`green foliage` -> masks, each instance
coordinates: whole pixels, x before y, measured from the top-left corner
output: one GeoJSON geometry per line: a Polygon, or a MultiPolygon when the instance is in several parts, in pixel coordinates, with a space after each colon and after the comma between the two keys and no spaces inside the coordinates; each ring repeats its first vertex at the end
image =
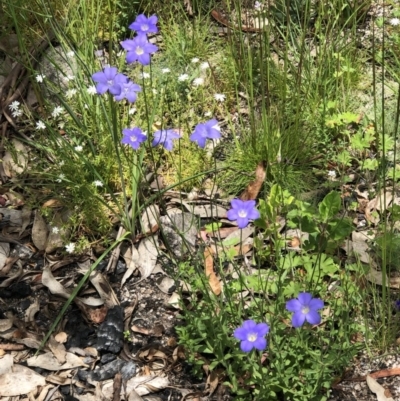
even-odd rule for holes
{"type": "Polygon", "coordinates": [[[294,400],[320,400],[325,398],[333,380],[357,352],[359,347],[352,343],[352,337],[357,333],[366,331],[361,322],[357,323],[355,318],[360,311],[361,296],[354,278],[362,272],[358,266],[341,266],[331,254],[352,230],[350,222],[338,216],[342,207],[340,196],[337,192],[330,192],[316,208],[305,202],[296,200],[289,192],[274,184],[268,198],[260,201],[259,209],[261,217],[255,222],[262,232],[257,236],[267,238],[272,245],[273,264],[265,265],[265,244],[257,247],[255,257],[260,263],[248,273],[235,264],[238,259],[232,259],[235,273],[230,274],[219,268],[219,273],[224,282],[224,297],[218,298],[210,292],[206,277],[200,268],[184,266],[180,269],[180,278],[191,285],[193,295],[183,308],[183,325],[177,328],[181,344],[188,350],[189,361],[198,375],[206,359],[209,370],[224,368],[226,381],[237,399],[247,400],[251,397],[262,400],[268,400],[281,397],[294,400]],[[296,330],[290,327],[285,302],[308,289],[330,306],[324,314],[323,324],[317,327],[305,326],[296,330]],[[252,319],[258,322],[267,322],[270,326],[267,355],[264,363],[257,352],[246,354],[240,351],[231,333],[245,319],[252,319]],[[279,216],[285,216],[289,227],[298,227],[309,234],[309,240],[304,241],[300,251],[285,250],[285,239],[281,236],[278,224],[273,224],[279,216]],[[334,290],[327,290],[330,282],[338,283],[334,290]],[[331,341],[336,337],[341,341],[331,341]]]}

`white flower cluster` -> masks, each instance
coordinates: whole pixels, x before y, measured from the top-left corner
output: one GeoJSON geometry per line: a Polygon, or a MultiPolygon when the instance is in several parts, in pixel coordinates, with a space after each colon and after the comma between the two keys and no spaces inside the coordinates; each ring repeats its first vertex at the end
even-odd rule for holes
{"type": "Polygon", "coordinates": [[[23,113],[23,112],[20,108],[20,102],[16,101],[14,101],[9,105],[9,109],[11,110],[13,118],[20,117],[23,113]]]}

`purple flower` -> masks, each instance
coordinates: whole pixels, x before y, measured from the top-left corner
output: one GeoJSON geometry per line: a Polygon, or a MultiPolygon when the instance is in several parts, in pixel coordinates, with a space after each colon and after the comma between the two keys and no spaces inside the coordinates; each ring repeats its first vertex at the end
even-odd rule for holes
{"type": "Polygon", "coordinates": [[[123,137],[121,141],[122,144],[126,144],[131,146],[133,149],[137,150],[142,142],[144,142],[147,138],[147,136],[143,133],[141,129],[137,127],[136,127],[132,129],[123,129],[123,137]]]}
{"type": "Polygon", "coordinates": [[[261,323],[257,324],[254,320],[245,320],[240,328],[235,329],[234,334],[235,338],[241,341],[240,347],[243,352],[250,352],[254,348],[261,351],[265,349],[267,345],[267,341],[264,337],[269,331],[269,326],[265,323],[261,323]]]}
{"type": "Polygon", "coordinates": [[[150,64],[150,53],[155,53],[158,49],[158,47],[154,45],[147,41],[146,35],[140,35],[132,39],[128,39],[122,42],[121,43],[122,47],[127,51],[126,59],[127,63],[132,63],[135,61],[137,61],[143,65],[147,65],[150,64]]]}
{"type": "Polygon", "coordinates": [[[194,131],[190,137],[190,140],[198,143],[199,147],[204,148],[206,143],[206,139],[217,139],[221,137],[218,125],[218,122],[215,118],[205,123],[201,123],[196,126],[194,131]]]}
{"type": "Polygon", "coordinates": [[[139,92],[141,91],[141,87],[137,84],[133,83],[132,81],[128,80],[128,82],[125,82],[120,84],[121,88],[121,92],[119,95],[115,96],[115,100],[120,101],[124,99],[125,98],[131,103],[135,102],[137,98],[137,93],[135,92],[139,92]]]}
{"type": "Polygon", "coordinates": [[[400,300],[396,300],[395,302],[395,306],[397,310],[400,310],[400,300]]]}
{"type": "Polygon", "coordinates": [[[92,78],[96,83],[97,81],[96,90],[98,94],[103,94],[108,91],[113,95],[119,95],[121,92],[121,87],[120,82],[125,82],[129,79],[123,74],[119,73],[116,67],[112,67],[106,66],[103,71],[96,72],[92,76],[92,78]]]}
{"type": "Polygon", "coordinates": [[[171,142],[175,139],[179,139],[181,137],[178,129],[169,129],[167,130],[160,130],[155,132],[154,135],[154,139],[152,143],[153,147],[158,145],[161,144],[167,150],[171,151],[173,147],[173,142],[171,142]]]}
{"type": "Polygon", "coordinates": [[[317,310],[324,308],[324,302],[320,299],[316,298],[312,298],[312,294],[305,292],[299,294],[297,299],[292,299],[286,303],[286,309],[291,312],[294,312],[292,319],[292,323],[293,327],[301,327],[305,321],[313,325],[319,324],[321,322],[321,318],[317,310]]]}
{"type": "Polygon", "coordinates": [[[156,33],[158,32],[158,29],[156,25],[158,20],[157,16],[153,15],[148,18],[143,14],[141,14],[137,16],[135,21],[129,26],[129,29],[134,30],[139,34],[146,34],[151,32],[156,33]]]}
{"type": "Polygon", "coordinates": [[[227,211],[227,216],[229,220],[237,220],[238,227],[241,229],[245,228],[248,224],[250,219],[256,219],[260,217],[260,212],[255,208],[256,202],[253,200],[243,201],[239,199],[233,199],[231,202],[231,209],[227,211]]]}

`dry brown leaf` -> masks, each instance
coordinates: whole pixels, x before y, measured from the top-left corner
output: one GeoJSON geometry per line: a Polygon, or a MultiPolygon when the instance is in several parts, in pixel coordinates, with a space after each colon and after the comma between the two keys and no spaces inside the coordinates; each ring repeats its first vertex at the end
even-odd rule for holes
{"type": "Polygon", "coordinates": [[[66,353],[67,353],[64,345],[56,341],[53,336],[51,336],[47,344],[50,349],[53,353],[59,363],[62,364],[66,362],[66,353]]]}
{"type": "Polygon", "coordinates": [[[219,381],[218,372],[214,370],[208,375],[206,385],[206,389],[208,396],[211,396],[214,392],[216,389],[219,383],[219,381]]]}
{"type": "Polygon", "coordinates": [[[46,383],[45,378],[34,371],[24,366],[18,365],[14,365],[10,362],[11,355],[7,355],[0,360],[3,367],[5,364],[7,369],[2,369],[3,374],[0,374],[0,396],[7,397],[17,396],[26,394],[36,390],[38,386],[44,386],[46,383]]]}
{"type": "MultiPolygon", "coordinates": [[[[141,396],[149,394],[153,392],[159,391],[170,385],[169,381],[167,377],[163,377],[151,375],[145,375],[141,376],[136,376],[132,378],[127,381],[125,390],[128,395],[134,390],[137,394],[141,396]]],[[[111,399],[113,394],[113,380],[104,383],[102,390],[103,396],[108,399],[111,399]]]]}
{"type": "Polygon", "coordinates": [[[146,335],[150,335],[151,334],[151,330],[143,327],[140,327],[136,325],[132,325],[131,328],[132,331],[138,333],[146,335]]]}
{"type": "Polygon", "coordinates": [[[45,249],[46,247],[47,240],[48,236],[48,230],[47,225],[42,216],[41,215],[39,210],[36,210],[35,215],[34,221],[32,229],[32,240],[37,249],[41,251],[45,249]]]}
{"type": "Polygon", "coordinates": [[[240,199],[244,201],[247,200],[252,200],[256,199],[258,195],[265,180],[266,176],[265,166],[265,162],[261,162],[257,165],[255,173],[256,179],[248,184],[248,185],[245,191],[241,194],[240,199]]]}
{"type": "Polygon", "coordinates": [[[387,397],[385,394],[385,389],[373,378],[369,375],[367,375],[366,380],[368,386],[371,391],[376,394],[377,398],[378,401],[393,401],[395,400],[391,397],[387,397]]]}
{"type": "Polygon", "coordinates": [[[189,16],[193,16],[193,9],[191,4],[191,0],[184,0],[184,5],[187,12],[189,16]]]}
{"type": "Polygon", "coordinates": [[[54,371],[59,370],[72,369],[78,367],[88,367],[79,357],[74,354],[67,352],[65,356],[66,358],[66,362],[62,364],[58,362],[55,356],[50,352],[48,352],[43,354],[29,358],[27,361],[28,366],[39,367],[46,370],[54,371]]]}
{"type": "Polygon", "coordinates": [[[0,242],[0,270],[2,270],[5,265],[10,252],[10,244],[7,242],[0,242]]]}
{"type": "Polygon", "coordinates": [[[0,333],[3,332],[7,331],[13,326],[13,322],[12,319],[0,319],[0,333]]]}
{"type": "Polygon", "coordinates": [[[98,271],[94,270],[89,277],[91,284],[95,287],[101,298],[109,309],[111,309],[115,306],[120,304],[117,297],[109,282],[105,277],[105,276],[98,271]]]}
{"type": "Polygon", "coordinates": [[[139,255],[139,259],[138,268],[141,274],[141,280],[145,279],[150,276],[154,269],[155,268],[158,254],[158,251],[156,246],[157,240],[157,236],[152,236],[154,237],[145,238],[140,242],[138,250],[139,255]]]}
{"type": "Polygon", "coordinates": [[[61,200],[55,199],[51,199],[47,201],[41,206],[44,208],[58,208],[63,206],[63,204],[59,201],[61,200]]]}
{"type": "Polygon", "coordinates": [[[222,290],[221,284],[217,276],[214,271],[213,264],[213,253],[211,249],[212,248],[206,248],[204,252],[205,272],[205,274],[208,279],[211,289],[215,295],[220,295],[220,294],[222,290]]]}
{"type": "Polygon", "coordinates": [[[150,206],[146,207],[142,214],[141,218],[142,224],[142,232],[144,233],[151,232],[153,227],[159,225],[159,221],[160,215],[159,207],[156,205],[152,205],[150,206]]]}
{"type": "Polygon", "coordinates": [[[388,191],[384,192],[383,189],[375,198],[369,201],[365,209],[365,216],[367,220],[375,225],[379,223],[380,219],[378,212],[382,212],[386,210],[392,201],[393,199],[393,193],[388,191]]]}
{"type": "Polygon", "coordinates": [[[133,390],[129,393],[128,397],[128,401],[141,401],[144,399],[134,390],[133,390]]]}
{"type": "Polygon", "coordinates": [[[245,243],[245,244],[238,245],[233,248],[235,251],[236,256],[242,256],[249,252],[253,247],[253,245],[249,243],[245,243]]]}
{"type": "Polygon", "coordinates": [[[124,259],[127,269],[122,278],[121,283],[121,288],[129,278],[134,272],[136,270],[140,260],[139,253],[135,246],[133,245],[132,245],[126,249],[122,254],[122,256],[124,259]]]}
{"type": "Polygon", "coordinates": [[[58,333],[54,336],[54,337],[56,341],[62,344],[66,342],[68,338],[68,334],[64,332],[60,332],[58,333]]]}
{"type": "Polygon", "coordinates": [[[374,238],[374,235],[369,235],[365,232],[361,232],[353,231],[352,236],[351,242],[347,248],[350,250],[350,244],[351,246],[351,250],[361,262],[368,264],[370,263],[371,259],[368,252],[369,248],[368,242],[374,238]]]}

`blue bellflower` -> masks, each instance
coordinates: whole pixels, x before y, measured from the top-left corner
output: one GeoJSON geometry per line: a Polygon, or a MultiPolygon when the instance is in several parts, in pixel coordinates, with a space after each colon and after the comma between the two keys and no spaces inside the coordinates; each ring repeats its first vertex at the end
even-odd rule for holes
{"type": "Polygon", "coordinates": [[[141,65],[146,65],[150,64],[150,53],[155,53],[158,49],[158,47],[154,45],[147,41],[146,35],[140,35],[132,39],[128,39],[121,42],[121,46],[127,51],[126,60],[128,64],[138,61],[141,65]]]}
{"type": "Polygon", "coordinates": [[[173,140],[178,139],[181,137],[178,130],[176,129],[168,129],[166,130],[160,130],[155,132],[154,135],[154,139],[152,143],[153,147],[158,145],[160,144],[167,150],[171,151],[173,148],[173,140]]]}
{"type": "Polygon", "coordinates": [[[268,324],[264,323],[257,323],[252,320],[247,320],[243,322],[241,327],[237,328],[234,332],[234,337],[241,341],[240,347],[243,352],[250,352],[254,348],[261,351],[267,347],[267,341],[264,336],[269,332],[269,328],[268,324]]]}
{"type": "Polygon", "coordinates": [[[103,94],[108,91],[113,95],[119,95],[121,92],[121,87],[120,82],[126,81],[129,79],[123,74],[118,72],[117,68],[108,66],[102,71],[97,72],[92,75],[93,81],[97,82],[96,88],[97,94],[103,94]]]}
{"type": "Polygon", "coordinates": [[[313,298],[311,294],[307,292],[299,293],[299,294],[297,299],[292,299],[286,303],[286,309],[291,312],[294,312],[292,319],[292,325],[297,328],[302,326],[305,321],[313,325],[317,325],[321,322],[321,318],[317,310],[324,308],[324,303],[321,299],[313,298]]]}
{"type": "Polygon", "coordinates": [[[135,102],[137,98],[137,92],[139,92],[142,90],[140,86],[139,85],[132,82],[133,81],[127,80],[129,81],[120,84],[121,88],[121,92],[119,95],[115,96],[115,100],[120,101],[124,99],[126,99],[131,103],[135,102]]]}
{"type": "Polygon", "coordinates": [[[206,139],[217,139],[221,137],[218,125],[218,122],[215,118],[205,123],[201,123],[196,126],[194,131],[190,137],[190,140],[198,143],[199,148],[204,148],[206,144],[206,139]]]}
{"type": "Polygon", "coordinates": [[[142,142],[144,142],[147,138],[147,136],[143,133],[141,129],[137,127],[136,127],[132,129],[123,129],[123,137],[121,141],[122,144],[126,144],[130,146],[134,149],[137,150],[142,142]]]}
{"type": "Polygon", "coordinates": [[[256,202],[252,200],[243,201],[239,199],[234,199],[231,201],[231,205],[232,209],[228,210],[227,215],[228,219],[232,221],[236,220],[239,228],[241,229],[245,228],[248,224],[250,219],[259,219],[260,215],[259,211],[255,208],[256,202]]]}
{"type": "Polygon", "coordinates": [[[136,31],[138,35],[143,34],[153,33],[157,33],[158,29],[156,25],[158,20],[157,16],[153,15],[147,18],[144,14],[141,14],[137,16],[135,21],[130,25],[129,24],[129,29],[134,30],[136,31]]]}

